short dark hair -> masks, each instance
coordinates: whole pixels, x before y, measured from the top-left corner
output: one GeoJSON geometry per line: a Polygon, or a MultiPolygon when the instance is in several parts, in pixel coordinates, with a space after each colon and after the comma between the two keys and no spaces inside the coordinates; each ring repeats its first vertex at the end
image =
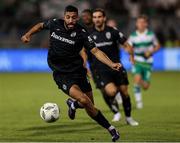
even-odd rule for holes
{"type": "Polygon", "coordinates": [[[69,5],[65,7],[65,9],[64,13],[67,12],[76,12],[78,15],[78,10],[75,6],[69,5]]]}
{"type": "Polygon", "coordinates": [[[104,10],[105,9],[100,8],[96,8],[93,12],[93,13],[97,12],[101,12],[105,18],[106,14],[104,10]]]}
{"type": "Polygon", "coordinates": [[[149,20],[149,19],[147,15],[143,14],[141,15],[140,15],[136,18],[139,19],[144,19],[147,23],[149,20]]]}
{"type": "Polygon", "coordinates": [[[92,10],[90,9],[85,9],[81,12],[84,13],[90,13],[88,14],[92,15],[92,10]]]}

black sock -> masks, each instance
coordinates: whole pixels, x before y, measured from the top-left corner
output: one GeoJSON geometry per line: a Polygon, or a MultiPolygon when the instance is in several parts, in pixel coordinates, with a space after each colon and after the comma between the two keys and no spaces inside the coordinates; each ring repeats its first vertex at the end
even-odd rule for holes
{"type": "Polygon", "coordinates": [[[83,107],[80,105],[79,105],[78,101],[74,101],[74,106],[77,110],[77,108],[82,108],[80,109],[85,108],[83,107]]]}
{"type": "Polygon", "coordinates": [[[130,117],[131,115],[131,103],[129,95],[128,97],[124,96],[122,96],[123,104],[123,106],[126,117],[130,117]]]}
{"type": "Polygon", "coordinates": [[[106,103],[112,112],[115,114],[119,112],[119,106],[116,100],[115,101],[115,97],[111,97],[107,95],[104,91],[101,91],[104,99],[106,103]]]}
{"type": "Polygon", "coordinates": [[[98,111],[98,114],[94,117],[91,118],[94,119],[98,124],[107,129],[109,129],[109,128],[111,125],[100,111],[98,111]]]}

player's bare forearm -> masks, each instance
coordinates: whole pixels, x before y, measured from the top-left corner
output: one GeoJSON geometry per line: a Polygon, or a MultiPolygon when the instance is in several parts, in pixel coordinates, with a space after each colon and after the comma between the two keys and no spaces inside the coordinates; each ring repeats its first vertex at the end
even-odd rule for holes
{"type": "Polygon", "coordinates": [[[22,42],[26,43],[30,41],[31,40],[31,36],[36,33],[42,30],[43,28],[43,23],[39,23],[34,26],[26,33],[21,37],[22,42]]]}
{"type": "Polygon", "coordinates": [[[126,41],[123,45],[123,46],[127,52],[131,55],[134,55],[134,51],[132,46],[127,42],[126,41]]]}
{"type": "Polygon", "coordinates": [[[25,34],[28,34],[30,36],[42,30],[43,28],[43,23],[39,23],[35,25],[25,34]]]}
{"type": "Polygon", "coordinates": [[[105,53],[100,50],[97,48],[93,48],[91,51],[91,52],[97,59],[111,68],[115,70],[119,70],[121,66],[121,64],[119,63],[115,63],[110,60],[105,53]]]}
{"type": "Polygon", "coordinates": [[[153,49],[154,50],[148,51],[145,52],[145,57],[148,58],[151,56],[160,49],[160,44],[159,43],[155,45],[153,49]]]}
{"type": "Polygon", "coordinates": [[[130,56],[130,60],[133,65],[135,63],[134,56],[134,51],[132,46],[127,42],[126,41],[123,45],[123,46],[127,52],[128,52],[130,56]]]}

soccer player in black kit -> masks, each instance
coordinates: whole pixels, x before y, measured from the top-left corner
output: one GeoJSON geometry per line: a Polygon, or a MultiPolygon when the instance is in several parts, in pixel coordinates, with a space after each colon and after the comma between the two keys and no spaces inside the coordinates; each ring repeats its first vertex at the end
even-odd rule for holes
{"type": "MultiPolygon", "coordinates": [[[[104,52],[107,56],[111,58],[113,62],[119,62],[119,44],[123,45],[124,48],[129,52],[130,56],[130,60],[133,65],[134,63],[134,55],[133,48],[128,44],[127,40],[122,33],[118,31],[118,30],[108,26],[105,24],[106,20],[106,16],[104,10],[102,9],[95,9],[93,12],[93,16],[94,30],[91,34],[91,36],[95,42],[96,46],[97,47],[104,52]]],[[[103,64],[96,59],[94,57],[94,67],[96,70],[96,74],[98,75],[100,84],[109,97],[110,97],[113,101],[118,91],[119,93],[120,91],[122,98],[124,111],[125,113],[127,125],[128,124],[132,126],[137,126],[138,124],[131,116],[131,104],[130,97],[128,91],[128,84],[129,84],[126,70],[122,65],[119,71],[117,71],[113,70],[106,65],[103,64]]]]}
{"type": "MultiPolygon", "coordinates": [[[[88,60],[90,71],[91,72],[87,71],[89,72],[87,73],[92,73],[90,74],[93,79],[94,83],[96,84],[96,88],[100,90],[106,103],[110,109],[114,114],[114,116],[112,120],[112,121],[116,122],[114,121],[119,121],[121,117],[121,115],[119,111],[119,106],[117,101],[115,97],[115,99],[113,99],[107,95],[107,94],[104,89],[100,84],[100,80],[98,74],[96,74],[96,67],[94,65],[93,55],[90,53],[92,52],[86,51],[84,48],[82,52],[81,51],[81,56],[83,57],[85,65],[86,65],[86,64],[88,60]]],[[[82,11],[81,17],[83,25],[85,26],[89,33],[92,33],[94,30],[94,25],[92,19],[93,15],[92,17],[92,10],[88,9],[86,9],[82,11]]]]}
{"type": "Polygon", "coordinates": [[[41,22],[32,27],[26,34],[21,37],[21,39],[24,43],[28,43],[31,39],[32,35],[42,30],[46,29],[50,30],[50,47],[48,53],[48,65],[52,70],[54,79],[59,88],[68,95],[76,101],[68,98],[67,102],[69,109],[69,117],[74,120],[75,116],[75,112],[77,108],[84,108],[89,116],[93,119],[100,125],[109,131],[112,137],[112,141],[118,140],[119,134],[115,127],[111,125],[103,115],[94,105],[92,91],[91,86],[87,78],[87,72],[83,65],[83,60],[79,53],[84,46],[88,50],[90,50],[92,54],[102,62],[107,65],[114,70],[119,70],[121,65],[120,63],[115,63],[110,60],[102,51],[95,47],[95,44],[91,38],[88,33],[82,26],[77,23],[78,19],[78,9],[73,6],[66,6],[64,14],[64,20],[59,19],[55,19],[44,21],[46,22],[41,22]]]}

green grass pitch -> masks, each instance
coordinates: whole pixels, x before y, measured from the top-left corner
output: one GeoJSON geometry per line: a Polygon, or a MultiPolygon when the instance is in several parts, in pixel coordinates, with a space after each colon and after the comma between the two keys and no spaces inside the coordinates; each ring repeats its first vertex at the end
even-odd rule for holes
{"type": "MultiPolygon", "coordinates": [[[[67,107],[65,103],[67,96],[58,90],[51,75],[47,73],[28,73],[24,74],[2,73],[0,76],[0,141],[7,141],[5,142],[16,141],[20,142],[22,141],[63,142],[77,142],[86,142],[99,142],[103,141],[107,142],[111,141],[111,138],[107,131],[98,125],[86,115],[85,110],[78,110],[74,121],[70,120],[67,115],[67,107]],[[56,102],[60,107],[61,112],[59,121],[53,123],[46,123],[42,121],[39,115],[39,108],[46,102],[56,102]]],[[[129,74],[130,86],[129,92],[130,92],[133,105],[132,116],[141,124],[137,127],[132,127],[125,124],[123,111],[121,105],[121,110],[123,117],[121,121],[113,124],[117,127],[121,134],[121,141],[180,141],[180,72],[155,72],[152,77],[152,85],[149,91],[143,92],[144,105],[144,109],[140,110],[135,109],[134,99],[132,95],[132,76],[129,74]]],[[[110,122],[113,116],[105,104],[99,91],[93,87],[94,91],[95,105],[104,113],[110,122]]]]}

